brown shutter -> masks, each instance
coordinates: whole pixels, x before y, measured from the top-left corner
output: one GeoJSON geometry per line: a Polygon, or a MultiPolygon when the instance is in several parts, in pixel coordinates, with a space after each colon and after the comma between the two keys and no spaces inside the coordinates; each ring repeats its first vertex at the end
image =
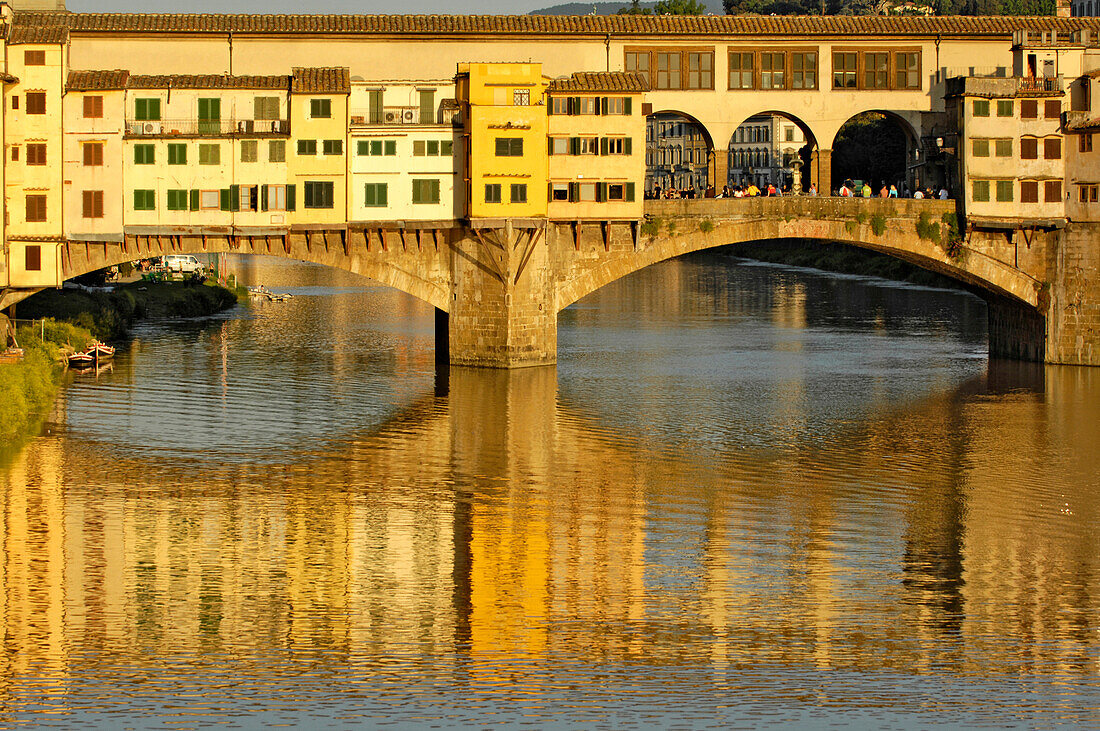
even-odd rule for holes
{"type": "Polygon", "coordinates": [[[29,244],[25,246],[25,271],[41,271],[41,246],[29,244]]]}

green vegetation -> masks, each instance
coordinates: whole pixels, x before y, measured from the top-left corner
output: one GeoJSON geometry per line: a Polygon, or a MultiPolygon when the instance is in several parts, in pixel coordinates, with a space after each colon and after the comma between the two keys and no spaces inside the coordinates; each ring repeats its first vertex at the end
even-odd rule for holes
{"type": "Polygon", "coordinates": [[[670,235],[674,235],[676,230],[676,222],[670,219],[666,222],[666,226],[667,230],[670,235]]]}
{"type": "Polygon", "coordinates": [[[853,236],[857,234],[860,223],[856,220],[849,220],[845,222],[845,229],[847,233],[853,236]]]}
{"type": "Polygon", "coordinates": [[[700,231],[705,234],[708,234],[714,231],[716,225],[709,219],[704,219],[700,221],[699,226],[700,231]]]}
{"type": "Polygon", "coordinates": [[[69,289],[45,290],[18,304],[18,317],[33,319],[48,317],[77,324],[104,340],[116,340],[126,335],[136,319],[148,317],[194,317],[212,314],[233,306],[247,292],[233,283],[235,291],[211,284],[195,285],[167,282],[136,282],[116,287],[112,292],[93,292],[69,289]]]}
{"type": "MultiPolygon", "coordinates": [[[[903,5],[903,1],[859,0],[723,0],[723,6],[727,14],[800,15],[876,15],[893,6],[898,7],[903,5]]],[[[916,0],[916,5],[931,9],[935,15],[1054,15],[1056,6],[1055,0],[916,0]]]]}
{"type": "Polygon", "coordinates": [[[647,217],[646,221],[640,226],[640,232],[647,237],[654,238],[658,235],[663,220],[658,217],[647,217]]]}
{"type": "Polygon", "coordinates": [[[616,13],[620,15],[704,15],[707,11],[707,6],[695,0],[658,0],[652,9],[641,5],[639,0],[632,0],[630,7],[620,8],[616,13]]]}
{"type": "Polygon", "coordinates": [[[932,223],[930,215],[925,211],[921,211],[915,226],[919,238],[930,241],[938,245],[941,241],[940,223],[932,223]]]}
{"type": "Polygon", "coordinates": [[[953,212],[943,214],[941,219],[943,224],[942,232],[943,238],[940,243],[948,257],[953,260],[957,260],[961,258],[964,252],[962,235],[959,228],[959,224],[957,214],[953,212]]]}
{"type": "Polygon", "coordinates": [[[47,320],[43,325],[20,327],[17,332],[18,342],[25,352],[24,361],[14,364],[0,364],[0,443],[10,442],[20,434],[26,434],[51,404],[59,384],[66,352],[86,349],[94,337],[88,330],[71,324],[47,320]]]}
{"type": "Polygon", "coordinates": [[[880,213],[875,213],[871,218],[871,229],[876,236],[882,236],[886,228],[886,219],[884,215],[880,213]]]}

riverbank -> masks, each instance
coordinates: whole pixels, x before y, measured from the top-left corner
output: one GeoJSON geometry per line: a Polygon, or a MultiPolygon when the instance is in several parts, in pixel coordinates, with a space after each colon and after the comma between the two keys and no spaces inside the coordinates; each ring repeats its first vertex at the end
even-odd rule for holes
{"type": "Polygon", "coordinates": [[[41,419],[53,400],[59,387],[64,369],[64,353],[86,349],[95,338],[89,330],[72,324],[47,320],[44,324],[17,328],[17,339],[24,352],[24,359],[20,363],[0,364],[0,453],[21,435],[28,433],[33,425],[41,419]]]}
{"type": "Polygon", "coordinates": [[[102,340],[118,340],[129,334],[135,320],[151,317],[198,317],[210,315],[228,309],[247,297],[247,291],[242,287],[227,288],[216,284],[189,284],[178,282],[150,282],[140,281],[115,286],[112,290],[56,289],[39,292],[18,305],[18,318],[23,319],[51,318],[75,324],[88,330],[102,340]]]}
{"type": "Polygon", "coordinates": [[[887,255],[842,244],[812,242],[792,239],[764,242],[733,244],[718,250],[719,253],[766,262],[819,269],[832,272],[878,277],[920,285],[958,289],[962,287],[958,281],[932,272],[887,255]]]}

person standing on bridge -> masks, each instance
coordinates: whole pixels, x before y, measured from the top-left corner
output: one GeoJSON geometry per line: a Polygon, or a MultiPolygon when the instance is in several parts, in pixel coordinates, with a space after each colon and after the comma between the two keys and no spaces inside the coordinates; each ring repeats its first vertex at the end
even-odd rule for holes
{"type": "Polygon", "coordinates": [[[811,182],[810,186],[808,190],[808,195],[813,196],[817,196],[818,192],[815,183],[811,182]]]}
{"type": "Polygon", "coordinates": [[[884,182],[880,189],[879,194],[879,198],[885,198],[889,197],[889,190],[884,182]]]}
{"type": "Polygon", "coordinates": [[[898,198],[898,191],[895,185],[891,184],[889,188],[889,193],[888,197],[893,198],[898,198]]]}
{"type": "Polygon", "coordinates": [[[861,196],[864,198],[870,198],[872,195],[872,190],[868,182],[864,182],[863,186],[861,190],[861,196]]]}

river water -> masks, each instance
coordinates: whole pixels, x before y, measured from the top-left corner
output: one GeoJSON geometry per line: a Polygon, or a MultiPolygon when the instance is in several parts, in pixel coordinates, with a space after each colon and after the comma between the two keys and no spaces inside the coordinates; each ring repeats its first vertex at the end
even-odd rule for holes
{"type": "Polygon", "coordinates": [[[988,362],[984,304],[968,294],[740,261],[713,255],[667,261],[597,291],[559,316],[559,366],[510,372],[434,368],[432,310],[406,295],[325,269],[267,259],[232,261],[244,280],[295,294],[287,303],[257,303],[200,321],[144,323],[108,372],[71,377],[40,435],[0,465],[3,645],[0,649],[0,725],[187,728],[205,725],[643,727],[844,726],[1100,727],[1100,370],[988,362]]]}

